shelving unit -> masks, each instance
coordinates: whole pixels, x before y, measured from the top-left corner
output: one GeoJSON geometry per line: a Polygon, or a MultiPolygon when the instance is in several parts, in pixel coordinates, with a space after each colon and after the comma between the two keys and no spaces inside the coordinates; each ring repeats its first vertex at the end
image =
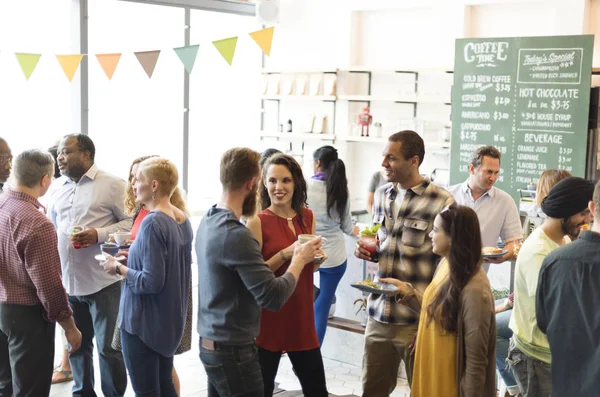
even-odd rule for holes
{"type": "MultiPolygon", "coordinates": [[[[261,139],[270,138],[307,141],[321,140],[325,141],[362,142],[383,143],[387,141],[387,137],[372,137],[348,136],[346,130],[342,133],[336,129],[336,123],[337,103],[341,101],[348,102],[363,102],[371,108],[371,102],[384,102],[413,105],[413,117],[417,118],[417,109],[419,104],[430,104],[451,105],[448,99],[439,95],[423,95],[419,91],[419,73],[454,73],[447,68],[423,68],[412,70],[407,68],[387,69],[376,69],[364,67],[348,67],[350,68],[327,69],[288,69],[266,68],[261,71],[265,75],[312,75],[319,74],[323,75],[336,74],[336,90],[340,90],[339,81],[340,73],[367,74],[367,94],[305,95],[262,95],[263,112],[265,112],[265,101],[277,101],[277,125],[281,126],[281,103],[285,101],[330,102],[333,107],[333,131],[325,134],[305,133],[269,132],[263,115],[261,126],[264,130],[260,134],[261,139]],[[371,93],[373,73],[414,74],[414,92],[401,93],[397,95],[379,95],[371,93]]],[[[449,147],[449,143],[435,142],[426,142],[427,148],[439,148],[443,150],[449,147]]]]}

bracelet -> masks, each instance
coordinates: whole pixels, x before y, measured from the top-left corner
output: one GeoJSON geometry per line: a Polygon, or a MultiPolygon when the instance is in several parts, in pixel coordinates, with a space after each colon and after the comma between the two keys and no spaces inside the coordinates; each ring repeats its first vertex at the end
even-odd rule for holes
{"type": "Polygon", "coordinates": [[[121,264],[119,263],[118,262],[115,268],[115,272],[117,275],[121,275],[120,268],[121,264]]]}
{"type": "Polygon", "coordinates": [[[279,253],[281,258],[284,262],[288,261],[288,257],[287,259],[283,253],[283,251],[282,249],[279,253]]]}

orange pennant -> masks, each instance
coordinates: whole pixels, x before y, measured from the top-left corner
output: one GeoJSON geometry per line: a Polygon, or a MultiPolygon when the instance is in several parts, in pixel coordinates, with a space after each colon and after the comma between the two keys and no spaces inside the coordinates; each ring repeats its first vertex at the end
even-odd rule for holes
{"type": "Polygon", "coordinates": [[[104,71],[110,81],[113,76],[122,54],[120,53],[116,53],[114,54],[96,54],[96,57],[100,65],[104,71]]]}
{"type": "Polygon", "coordinates": [[[75,74],[77,70],[84,55],[82,54],[75,54],[71,55],[56,55],[57,58],[65,74],[70,82],[72,81],[75,74]]]}
{"type": "Polygon", "coordinates": [[[274,26],[269,28],[258,31],[250,33],[249,34],[268,57],[270,54],[272,42],[274,31],[274,26]]]}

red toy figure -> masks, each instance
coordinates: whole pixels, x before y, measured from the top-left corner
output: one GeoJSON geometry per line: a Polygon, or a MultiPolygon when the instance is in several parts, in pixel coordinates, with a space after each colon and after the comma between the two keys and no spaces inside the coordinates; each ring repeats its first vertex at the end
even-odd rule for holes
{"type": "Polygon", "coordinates": [[[370,111],[369,107],[365,107],[358,117],[358,122],[360,125],[361,132],[361,136],[369,136],[369,127],[372,122],[372,116],[370,115],[370,111]],[[366,127],[366,135],[364,132],[366,127]]]}

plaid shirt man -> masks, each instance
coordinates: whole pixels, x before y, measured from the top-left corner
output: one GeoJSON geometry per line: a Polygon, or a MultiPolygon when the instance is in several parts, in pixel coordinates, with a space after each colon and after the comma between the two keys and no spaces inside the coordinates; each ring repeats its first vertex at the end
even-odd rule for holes
{"type": "MultiPolygon", "coordinates": [[[[395,184],[389,183],[379,188],[375,193],[373,208],[373,223],[382,225],[378,233],[380,241],[379,266],[378,274],[379,278],[392,277],[409,283],[423,293],[432,279],[440,258],[432,252],[432,243],[428,236],[432,229],[435,217],[447,206],[454,203],[454,199],[447,191],[425,179],[420,184],[408,189],[400,207],[396,219],[392,214],[392,204],[398,195],[395,184]]],[[[369,316],[382,323],[409,325],[418,323],[418,315],[385,294],[377,295],[372,294],[368,301],[369,316]]]]}

